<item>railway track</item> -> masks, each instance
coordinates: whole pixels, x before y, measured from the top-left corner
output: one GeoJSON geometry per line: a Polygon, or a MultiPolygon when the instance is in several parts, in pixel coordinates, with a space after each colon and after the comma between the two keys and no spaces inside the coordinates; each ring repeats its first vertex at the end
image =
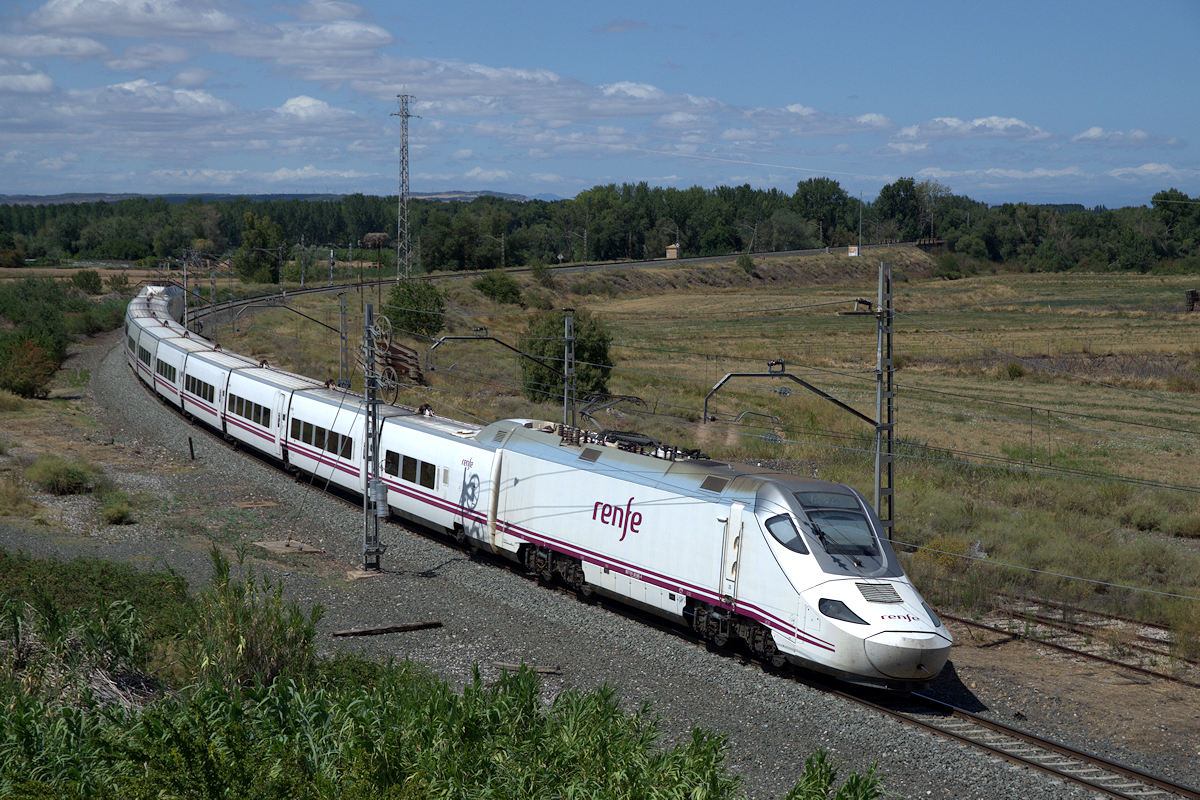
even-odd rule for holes
{"type": "Polygon", "coordinates": [[[1170,631],[1163,626],[1056,604],[1051,601],[1036,601],[1014,597],[1014,605],[995,610],[979,619],[969,619],[940,611],[943,618],[969,627],[1023,639],[1067,654],[1116,666],[1144,675],[1200,689],[1200,662],[1174,652],[1170,631]],[[1049,609],[1060,606],[1060,615],[1056,619],[1049,609]]]}
{"type": "Polygon", "coordinates": [[[916,692],[900,696],[874,697],[869,690],[845,689],[820,681],[814,684],[833,694],[907,724],[976,748],[1014,764],[1035,769],[1110,797],[1126,800],[1174,800],[1178,798],[1200,800],[1200,789],[1181,784],[1032,733],[987,718],[945,702],[916,692]]]}

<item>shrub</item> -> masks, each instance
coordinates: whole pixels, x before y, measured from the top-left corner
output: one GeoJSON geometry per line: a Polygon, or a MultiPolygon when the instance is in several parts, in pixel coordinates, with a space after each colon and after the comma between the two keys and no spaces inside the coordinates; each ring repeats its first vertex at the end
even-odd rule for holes
{"type": "Polygon", "coordinates": [[[21,397],[8,390],[0,389],[0,412],[7,412],[18,411],[24,408],[24,402],[21,397]]]}
{"type": "Polygon", "coordinates": [[[747,254],[742,254],[738,256],[735,264],[748,275],[753,275],[755,268],[755,264],[752,258],[747,254]]]}
{"type": "Polygon", "coordinates": [[[396,331],[427,337],[435,337],[444,328],[445,300],[443,293],[436,285],[428,281],[411,278],[396,282],[391,291],[388,303],[381,311],[391,320],[396,331]]]}
{"type": "Polygon", "coordinates": [[[475,279],[472,284],[484,296],[498,303],[520,305],[522,296],[520,284],[513,278],[505,272],[498,270],[493,270],[475,279]]]}
{"type": "Polygon", "coordinates": [[[555,281],[553,275],[545,263],[538,261],[531,266],[531,275],[534,281],[541,286],[551,290],[555,287],[555,281]]]}
{"type": "Polygon", "coordinates": [[[26,516],[32,514],[39,506],[30,498],[28,490],[14,476],[6,475],[0,482],[0,517],[7,517],[26,516]]]}
{"type": "Polygon", "coordinates": [[[7,346],[0,348],[0,388],[24,397],[38,397],[46,395],[57,365],[46,349],[31,339],[23,339],[10,342],[7,346]]]}
{"type": "Polygon", "coordinates": [[[71,461],[55,455],[46,455],[41,457],[25,470],[25,477],[44,490],[56,495],[80,494],[91,490],[98,474],[97,468],[89,463],[81,460],[71,461]]]}
{"type": "Polygon", "coordinates": [[[314,642],[316,626],[324,611],[316,605],[307,617],[296,603],[283,601],[282,584],[258,578],[250,568],[240,580],[232,574],[228,560],[214,547],[211,551],[213,586],[198,597],[186,645],[188,666],[197,677],[230,688],[257,684],[268,685],[282,675],[301,675],[315,660],[314,642]]]}
{"type": "Polygon", "coordinates": [[[525,300],[527,305],[534,309],[542,311],[548,311],[554,308],[554,298],[550,293],[542,289],[534,288],[525,292],[525,300]]]}
{"type": "Polygon", "coordinates": [[[125,272],[114,272],[108,276],[105,282],[109,291],[123,293],[127,292],[130,286],[128,277],[125,272]]]}
{"type": "Polygon", "coordinates": [[[99,294],[103,291],[103,286],[101,277],[96,270],[87,269],[77,271],[72,275],[71,280],[72,285],[90,295],[99,294]]]}

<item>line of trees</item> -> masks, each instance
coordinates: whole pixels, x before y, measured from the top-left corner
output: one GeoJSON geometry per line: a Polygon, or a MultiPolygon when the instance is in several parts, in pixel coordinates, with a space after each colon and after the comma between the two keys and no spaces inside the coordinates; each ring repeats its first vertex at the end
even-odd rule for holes
{"type": "MultiPolygon", "coordinates": [[[[860,202],[832,179],[818,176],[798,183],[793,193],[743,186],[683,189],[650,187],[645,183],[596,186],[568,200],[548,201],[482,197],[467,201],[414,200],[410,207],[410,226],[420,267],[426,271],[663,257],[668,244],[680,244],[682,255],[709,255],[843,246],[857,242],[872,243],[943,238],[951,251],[976,260],[1015,264],[1031,269],[1146,270],[1166,262],[1181,261],[1183,269],[1200,269],[1200,202],[1173,188],[1156,193],[1149,205],[1116,209],[1018,203],[991,206],[954,193],[941,183],[902,178],[883,187],[874,201],[860,202]]],[[[395,231],[396,198],[353,194],[334,200],[240,198],[176,203],[147,198],[108,203],[48,205],[0,205],[0,266],[19,266],[31,259],[48,264],[71,258],[136,260],[178,257],[186,248],[209,255],[235,254],[243,275],[275,275],[286,259],[313,257],[313,248],[358,246],[369,233],[395,231]]],[[[377,255],[392,264],[394,249],[386,246],[377,255]]]]}

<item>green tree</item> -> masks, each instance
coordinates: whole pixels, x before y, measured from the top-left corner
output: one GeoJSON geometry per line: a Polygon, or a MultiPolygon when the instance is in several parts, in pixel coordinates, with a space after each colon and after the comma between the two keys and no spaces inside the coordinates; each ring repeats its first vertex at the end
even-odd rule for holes
{"type": "MultiPolygon", "coordinates": [[[[563,369],[565,312],[561,310],[539,315],[531,319],[524,334],[519,341],[519,349],[549,365],[552,369],[528,359],[521,359],[522,393],[534,402],[543,402],[562,396],[564,385],[563,369]]],[[[574,314],[574,349],[576,364],[576,390],[578,395],[607,392],[607,384],[613,365],[610,355],[611,333],[603,322],[585,311],[577,310],[574,314]]]]}
{"type": "Polygon", "coordinates": [[[388,305],[384,307],[383,312],[391,321],[397,332],[407,332],[418,336],[435,337],[444,328],[445,300],[443,294],[433,282],[412,278],[397,281],[392,289],[389,298],[388,305]]]}
{"type": "Polygon", "coordinates": [[[262,283],[276,283],[281,278],[279,272],[281,263],[288,255],[281,227],[267,216],[258,216],[247,210],[243,217],[242,245],[233,256],[234,266],[243,280],[262,283]]]}
{"type": "Polygon", "coordinates": [[[915,240],[918,236],[921,217],[921,200],[913,178],[901,178],[891,184],[885,185],[880,191],[873,208],[876,218],[881,222],[891,221],[899,238],[904,241],[915,240]]]}

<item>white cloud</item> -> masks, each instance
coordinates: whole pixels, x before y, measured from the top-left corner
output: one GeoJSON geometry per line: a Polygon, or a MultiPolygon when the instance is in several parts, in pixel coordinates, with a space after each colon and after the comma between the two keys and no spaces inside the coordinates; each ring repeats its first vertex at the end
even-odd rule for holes
{"type": "Polygon", "coordinates": [[[534,180],[544,183],[560,184],[566,182],[566,178],[564,176],[554,173],[548,173],[537,172],[529,174],[529,177],[534,180]]]}
{"type": "Polygon", "coordinates": [[[469,149],[459,149],[452,154],[451,158],[454,160],[464,160],[474,158],[475,154],[473,150],[469,149]]]}
{"type": "Polygon", "coordinates": [[[1048,138],[1050,134],[1038,127],[1012,117],[989,116],[967,121],[954,117],[940,117],[903,128],[896,134],[897,138],[908,140],[931,140],[949,138],[977,138],[982,137],[1014,139],[1024,141],[1030,141],[1048,138]]]}
{"type": "Polygon", "coordinates": [[[307,21],[320,22],[336,20],[354,19],[362,16],[364,10],[358,4],[341,0],[308,0],[292,10],[298,18],[307,21]]]}
{"type": "Polygon", "coordinates": [[[784,107],[785,111],[805,117],[813,116],[817,113],[816,109],[799,103],[795,104],[791,104],[784,107]]]}
{"type": "Polygon", "coordinates": [[[677,111],[659,116],[655,121],[656,126],[673,129],[693,129],[699,127],[710,127],[714,121],[709,117],[681,111],[677,111]]]}
{"type": "Polygon", "coordinates": [[[1106,130],[1098,126],[1092,126],[1072,137],[1071,142],[1081,144],[1087,144],[1114,147],[1136,147],[1159,146],[1174,147],[1180,144],[1179,140],[1174,137],[1166,138],[1152,135],[1144,130],[1134,128],[1127,131],[1115,130],[1106,130]]]}
{"type": "Polygon", "coordinates": [[[1174,167],[1168,164],[1162,163],[1148,162],[1136,167],[1116,168],[1105,173],[1112,177],[1123,180],[1149,178],[1164,180],[1180,180],[1195,179],[1200,176],[1200,170],[1174,167]]]}
{"type": "Polygon", "coordinates": [[[723,140],[734,141],[743,141],[757,138],[755,129],[741,128],[731,128],[725,130],[720,134],[719,138],[723,140]]]}
{"type": "Polygon", "coordinates": [[[245,171],[238,170],[203,169],[161,169],[150,171],[149,176],[160,181],[166,181],[170,185],[227,186],[231,186],[245,177],[245,171]]]}
{"type": "Polygon", "coordinates": [[[0,55],[30,58],[55,57],[82,58],[104,56],[108,51],[106,47],[93,39],[85,37],[55,36],[40,34],[22,35],[0,34],[0,55]]]}
{"type": "Polygon", "coordinates": [[[120,70],[142,70],[168,64],[177,64],[185,61],[191,56],[187,50],[178,46],[158,43],[131,46],[120,55],[106,61],[105,65],[111,69],[120,70]]]}
{"type": "Polygon", "coordinates": [[[216,76],[216,73],[208,69],[200,67],[190,67],[182,70],[170,81],[173,85],[184,88],[195,88],[203,85],[216,76]]]}
{"type": "Polygon", "coordinates": [[[888,149],[902,155],[909,155],[913,153],[920,152],[928,149],[928,143],[904,142],[890,142],[886,145],[888,149]]]}
{"type": "Polygon", "coordinates": [[[345,179],[371,177],[369,173],[346,170],[338,170],[320,169],[312,165],[307,165],[298,169],[286,168],[281,168],[263,175],[262,179],[275,183],[299,181],[328,180],[332,178],[345,179]]]}
{"type": "Polygon", "coordinates": [[[1071,177],[1089,177],[1086,173],[1077,167],[1072,166],[1055,169],[1043,168],[1021,169],[997,167],[977,169],[951,170],[933,167],[916,171],[915,177],[939,180],[958,178],[1028,180],[1057,179],[1071,177]]]}
{"type": "Polygon", "coordinates": [[[235,110],[231,104],[204,91],[193,89],[177,89],[144,79],[138,79],[94,89],[80,90],[71,90],[69,94],[75,102],[63,109],[66,114],[129,114],[144,118],[161,118],[173,116],[204,117],[227,114],[235,110]]]}
{"type": "Polygon", "coordinates": [[[142,38],[149,38],[163,34],[189,35],[198,34],[227,33],[239,28],[239,22],[213,3],[178,0],[50,0],[30,15],[29,22],[37,28],[95,35],[104,34],[142,38]]]}
{"type": "MultiPolygon", "coordinates": [[[[276,58],[287,63],[312,58],[312,53],[333,51],[341,54],[351,47],[356,52],[367,51],[392,44],[395,40],[391,33],[377,25],[350,20],[337,20],[312,27],[290,25],[280,26],[282,34],[276,44],[281,50],[271,54],[276,58]]],[[[263,53],[245,53],[243,48],[242,53],[249,55],[263,55],[263,53]]]]}
{"type": "Polygon", "coordinates": [[[79,155],[72,153],[66,153],[61,155],[45,158],[37,162],[36,167],[43,170],[50,171],[60,171],[70,166],[79,160],[79,155]]]}
{"type": "Polygon", "coordinates": [[[48,74],[35,69],[31,64],[0,58],[0,93],[35,94],[41,94],[50,92],[54,90],[54,81],[48,74]]]}
{"type": "Polygon", "coordinates": [[[601,93],[606,96],[620,95],[626,97],[639,100],[660,100],[665,97],[665,93],[660,89],[652,85],[641,83],[624,81],[610,84],[604,84],[599,86],[601,93]]]}
{"type": "Polygon", "coordinates": [[[465,173],[462,177],[476,179],[482,181],[495,181],[510,179],[513,175],[510,171],[501,169],[485,169],[481,167],[475,167],[465,173]]]}
{"type": "Polygon", "coordinates": [[[855,121],[869,128],[889,128],[893,126],[893,122],[885,115],[872,112],[855,117],[855,121]]]}
{"type": "Polygon", "coordinates": [[[282,106],[276,109],[277,113],[287,116],[308,120],[332,117],[348,113],[337,110],[324,101],[305,95],[289,98],[282,106]]]}

